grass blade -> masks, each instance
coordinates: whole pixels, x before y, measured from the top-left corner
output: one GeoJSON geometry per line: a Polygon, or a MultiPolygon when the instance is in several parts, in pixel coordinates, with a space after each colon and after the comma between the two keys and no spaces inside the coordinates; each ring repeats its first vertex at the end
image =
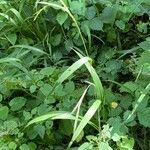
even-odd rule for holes
{"type": "Polygon", "coordinates": [[[17,48],[28,49],[29,50],[41,53],[42,54],[47,54],[47,55],[49,54],[40,49],[32,46],[24,45],[15,45],[13,46],[12,46],[8,49],[17,48]]]}
{"type": "Polygon", "coordinates": [[[60,84],[65,80],[71,75],[84,64],[85,64],[89,61],[92,60],[88,57],[84,57],[80,59],[70,66],[59,78],[56,82],[56,86],[58,84],[60,84]]]}
{"type": "Polygon", "coordinates": [[[16,62],[20,62],[20,60],[16,58],[12,58],[6,57],[7,58],[2,58],[0,59],[0,63],[5,63],[16,62]]]}
{"type": "Polygon", "coordinates": [[[81,121],[73,135],[71,142],[70,142],[68,147],[71,147],[72,144],[77,138],[80,134],[84,128],[88,123],[98,109],[101,103],[101,101],[100,100],[96,100],[88,110],[81,121]]]}
{"type": "Polygon", "coordinates": [[[136,111],[139,105],[143,100],[147,93],[149,92],[150,88],[150,82],[146,87],[145,89],[138,99],[132,111],[129,115],[124,122],[127,122],[132,116],[136,111]]]}
{"type": "MultiPolygon", "coordinates": [[[[92,60],[89,61],[85,64],[88,70],[91,75],[92,78],[95,85],[95,89],[97,97],[97,99],[104,101],[104,92],[102,84],[98,75],[95,70],[89,62],[91,61],[92,60]]],[[[80,53],[75,50],[75,51],[78,55],[80,58],[84,58],[83,57],[80,53]]]]}
{"type": "Polygon", "coordinates": [[[86,94],[88,89],[89,89],[90,85],[85,89],[85,90],[82,95],[77,104],[73,110],[72,113],[76,111],[77,109],[76,116],[74,124],[74,130],[73,131],[75,132],[78,122],[79,118],[79,114],[81,105],[84,98],[86,94]]]}
{"type": "MultiPolygon", "coordinates": [[[[75,120],[75,116],[70,113],[71,112],[59,111],[55,111],[51,112],[47,114],[37,117],[36,118],[31,120],[32,121],[29,121],[25,128],[33,124],[48,120],[48,119],[55,120],[63,119],[68,120],[68,119],[71,120],[75,120]]],[[[95,128],[97,131],[98,129],[98,127],[93,123],[89,121],[88,124],[95,128]]],[[[79,120],[80,122],[82,117],[80,115],[79,120]]]]}

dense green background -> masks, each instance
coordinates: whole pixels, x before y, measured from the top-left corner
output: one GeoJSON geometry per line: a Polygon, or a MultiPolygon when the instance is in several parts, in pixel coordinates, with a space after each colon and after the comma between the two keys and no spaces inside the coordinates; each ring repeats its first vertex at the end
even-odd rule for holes
{"type": "MultiPolygon", "coordinates": [[[[150,116],[150,96],[150,35],[150,0],[63,0],[47,0],[43,1],[35,0],[1,0],[0,3],[0,150],[62,150],[66,149],[74,133],[73,129],[74,121],[70,120],[55,120],[49,119],[26,127],[29,121],[39,116],[58,111],[64,111],[71,112],[77,103],[90,82],[93,82],[89,73],[84,66],[80,68],[63,82],[56,87],[55,85],[60,77],[68,67],[80,59],[75,51],[77,51],[84,56],[91,57],[90,63],[95,69],[103,85],[104,91],[104,95],[99,114],[95,113],[91,120],[94,124],[98,126],[100,118],[102,130],[98,131],[88,124],[74,142],[71,149],[78,150],[130,150],[134,149],[139,150],[150,150],[150,116]],[[127,117],[132,113],[132,117],[126,121],[127,117]]],[[[95,101],[96,97],[94,90],[94,86],[91,85],[85,96],[80,108],[80,115],[83,116],[95,101]]]]}

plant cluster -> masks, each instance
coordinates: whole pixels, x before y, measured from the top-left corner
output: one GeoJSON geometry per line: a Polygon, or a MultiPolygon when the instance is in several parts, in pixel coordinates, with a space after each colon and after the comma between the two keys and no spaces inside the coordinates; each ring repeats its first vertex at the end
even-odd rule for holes
{"type": "Polygon", "coordinates": [[[0,3],[0,150],[92,150],[150,150],[150,116],[150,44],[150,0],[12,0],[1,0],[0,3]]]}

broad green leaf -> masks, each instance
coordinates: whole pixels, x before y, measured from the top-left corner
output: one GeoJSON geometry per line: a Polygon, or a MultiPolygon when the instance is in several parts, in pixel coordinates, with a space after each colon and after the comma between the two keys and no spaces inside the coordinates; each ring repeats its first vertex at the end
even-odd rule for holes
{"type": "Polygon", "coordinates": [[[29,146],[27,144],[23,144],[18,148],[21,150],[30,150],[29,146]]]}
{"type": "Polygon", "coordinates": [[[9,112],[9,108],[6,106],[0,106],[0,119],[2,120],[6,120],[9,112]]]}
{"type": "Polygon", "coordinates": [[[57,46],[61,43],[62,37],[62,35],[60,34],[56,34],[52,37],[51,38],[51,42],[53,46],[57,46]]]}
{"type": "Polygon", "coordinates": [[[45,133],[45,127],[44,126],[39,124],[40,125],[35,126],[34,129],[43,140],[45,133]]]}
{"type": "Polygon", "coordinates": [[[93,18],[93,19],[89,21],[90,28],[93,30],[101,31],[100,30],[102,31],[103,29],[103,23],[99,17],[95,17],[97,18],[93,18]]]}
{"type": "Polygon", "coordinates": [[[125,123],[129,123],[133,121],[134,121],[134,120],[136,116],[134,113],[134,116],[133,114],[131,118],[126,121],[127,117],[130,115],[131,111],[128,110],[124,113],[123,120],[125,120],[125,123]]]}
{"type": "Polygon", "coordinates": [[[23,97],[16,97],[12,99],[9,103],[10,106],[12,111],[17,111],[21,109],[25,104],[26,103],[26,99],[23,97]]]}
{"type": "Polygon", "coordinates": [[[30,88],[30,93],[34,93],[36,91],[37,87],[36,85],[31,85],[30,88]]]}
{"type": "Polygon", "coordinates": [[[12,120],[9,120],[4,122],[4,127],[8,130],[6,131],[11,131],[15,130],[18,126],[18,123],[16,121],[12,120]]]}
{"type": "Polygon", "coordinates": [[[81,145],[78,149],[79,150],[88,150],[88,148],[92,145],[90,143],[86,142],[85,143],[81,145]]]}
{"type": "Polygon", "coordinates": [[[129,138],[125,136],[125,137],[122,138],[120,142],[117,143],[117,144],[119,148],[119,149],[124,150],[134,150],[133,147],[134,147],[134,143],[135,143],[133,138],[129,138]]]}
{"type": "Polygon", "coordinates": [[[65,22],[68,17],[68,14],[65,12],[59,12],[56,17],[57,20],[60,25],[61,25],[65,22]]]}
{"type": "Polygon", "coordinates": [[[86,125],[87,125],[90,120],[94,115],[95,113],[98,109],[101,103],[101,101],[100,100],[96,100],[88,110],[77,127],[73,134],[73,135],[72,139],[69,145],[69,148],[72,144],[77,138],[83,130],[86,125]]]}
{"type": "Polygon", "coordinates": [[[135,83],[131,81],[124,83],[122,87],[121,85],[120,91],[122,92],[126,92],[130,93],[134,92],[138,89],[138,85],[135,83]]]}
{"type": "Polygon", "coordinates": [[[29,143],[28,144],[28,145],[30,149],[31,150],[36,150],[37,148],[36,144],[32,142],[31,142],[29,143]]]}
{"type": "Polygon", "coordinates": [[[144,50],[150,51],[150,41],[145,41],[143,42],[142,42],[139,44],[138,45],[144,50]]]}
{"type": "Polygon", "coordinates": [[[125,23],[121,20],[116,20],[115,25],[116,23],[116,25],[119,29],[124,30],[125,28],[125,23]]]}
{"type": "Polygon", "coordinates": [[[8,145],[9,149],[12,150],[16,150],[17,146],[18,145],[14,142],[10,142],[8,145]]]}
{"type": "Polygon", "coordinates": [[[117,6],[116,8],[114,4],[114,7],[110,7],[110,6],[104,8],[103,13],[102,11],[101,18],[102,22],[107,23],[114,23],[116,16],[117,10],[117,6]]]}
{"type": "Polygon", "coordinates": [[[43,75],[48,76],[52,75],[56,68],[54,67],[46,67],[42,69],[41,69],[40,73],[43,75]]]}
{"type": "Polygon", "coordinates": [[[83,15],[84,17],[86,9],[85,8],[85,3],[81,1],[69,1],[70,8],[72,12],[79,15],[83,15]]]}
{"type": "Polygon", "coordinates": [[[146,107],[148,108],[144,108],[142,111],[138,112],[138,117],[140,124],[141,124],[145,127],[150,127],[150,121],[149,117],[150,111],[150,107],[146,107]]]}
{"type": "Polygon", "coordinates": [[[65,89],[64,87],[65,92],[69,94],[70,93],[74,92],[75,88],[75,86],[74,82],[70,81],[65,84],[65,89]]]}
{"type": "Polygon", "coordinates": [[[113,150],[109,145],[107,142],[100,142],[99,146],[99,150],[113,150]]]}
{"type": "Polygon", "coordinates": [[[41,92],[46,96],[47,96],[51,93],[52,89],[52,86],[46,83],[46,84],[43,85],[40,89],[41,92]]]}
{"type": "Polygon", "coordinates": [[[94,6],[90,6],[92,7],[88,7],[86,11],[85,16],[88,20],[90,20],[94,18],[96,14],[96,10],[94,6]]]}

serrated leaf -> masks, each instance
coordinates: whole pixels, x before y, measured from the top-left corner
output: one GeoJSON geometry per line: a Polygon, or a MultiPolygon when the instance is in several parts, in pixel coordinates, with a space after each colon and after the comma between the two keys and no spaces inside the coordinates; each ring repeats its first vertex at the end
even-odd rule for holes
{"type": "Polygon", "coordinates": [[[140,124],[141,124],[146,127],[150,127],[150,121],[149,117],[150,111],[150,107],[148,107],[142,110],[143,111],[138,112],[138,117],[140,124]]]}
{"type": "Polygon", "coordinates": [[[135,114],[133,115],[132,116],[130,119],[126,120],[127,118],[131,113],[131,111],[127,110],[124,114],[123,119],[125,122],[126,123],[131,123],[133,120],[134,122],[134,120],[136,116],[135,114]]]}
{"type": "Polygon", "coordinates": [[[46,83],[46,84],[43,85],[40,89],[41,92],[46,96],[47,96],[51,93],[52,89],[52,86],[46,83]]]}
{"type": "Polygon", "coordinates": [[[35,126],[34,129],[43,140],[45,133],[45,127],[44,126],[39,124],[40,125],[35,126]]]}
{"type": "Polygon", "coordinates": [[[137,88],[138,90],[138,85],[134,82],[131,81],[124,83],[122,87],[120,89],[121,92],[127,92],[131,93],[136,91],[137,88]]]}
{"type": "Polygon", "coordinates": [[[88,7],[86,11],[85,16],[88,20],[90,20],[94,18],[96,14],[96,10],[94,6],[90,6],[92,7],[88,7]]]}
{"type": "Polygon", "coordinates": [[[0,119],[2,120],[6,120],[9,112],[9,108],[6,106],[1,106],[0,109],[0,119]]]}
{"type": "Polygon", "coordinates": [[[116,8],[114,4],[114,7],[110,7],[110,6],[104,8],[103,12],[102,10],[101,18],[104,23],[113,23],[116,17],[117,8],[116,8]]]}
{"type": "Polygon", "coordinates": [[[16,97],[10,101],[9,104],[10,106],[12,111],[17,111],[21,109],[25,104],[26,103],[26,99],[22,97],[16,97]]]}
{"type": "Polygon", "coordinates": [[[41,69],[40,73],[43,75],[49,76],[53,74],[53,73],[56,68],[54,67],[46,67],[42,69],[41,69]]]}
{"type": "Polygon", "coordinates": [[[67,82],[65,85],[65,90],[64,88],[65,92],[70,93],[74,91],[75,89],[75,87],[74,82],[70,81],[71,82],[67,82]]]}
{"type": "Polygon", "coordinates": [[[109,145],[108,143],[104,142],[100,142],[99,146],[99,150],[113,150],[109,145]]]}
{"type": "Polygon", "coordinates": [[[103,23],[99,17],[95,17],[97,18],[93,18],[93,19],[89,21],[89,25],[92,30],[95,30],[100,31],[101,30],[102,32],[103,28],[103,23]]]}
{"type": "Polygon", "coordinates": [[[116,20],[115,25],[116,23],[116,25],[119,29],[124,30],[125,28],[125,23],[121,20],[116,20]]]}
{"type": "Polygon", "coordinates": [[[56,17],[56,19],[61,26],[67,19],[68,17],[68,14],[65,12],[62,11],[58,13],[56,17]]]}
{"type": "Polygon", "coordinates": [[[23,144],[19,147],[20,149],[21,150],[30,150],[29,146],[27,144],[23,144]]]}
{"type": "Polygon", "coordinates": [[[85,15],[85,11],[86,11],[84,2],[80,1],[69,1],[70,8],[72,12],[79,15],[83,15],[84,16],[85,15]]]}
{"type": "Polygon", "coordinates": [[[61,43],[62,35],[60,34],[55,34],[52,38],[51,36],[51,41],[53,46],[57,46],[61,43]]]}

